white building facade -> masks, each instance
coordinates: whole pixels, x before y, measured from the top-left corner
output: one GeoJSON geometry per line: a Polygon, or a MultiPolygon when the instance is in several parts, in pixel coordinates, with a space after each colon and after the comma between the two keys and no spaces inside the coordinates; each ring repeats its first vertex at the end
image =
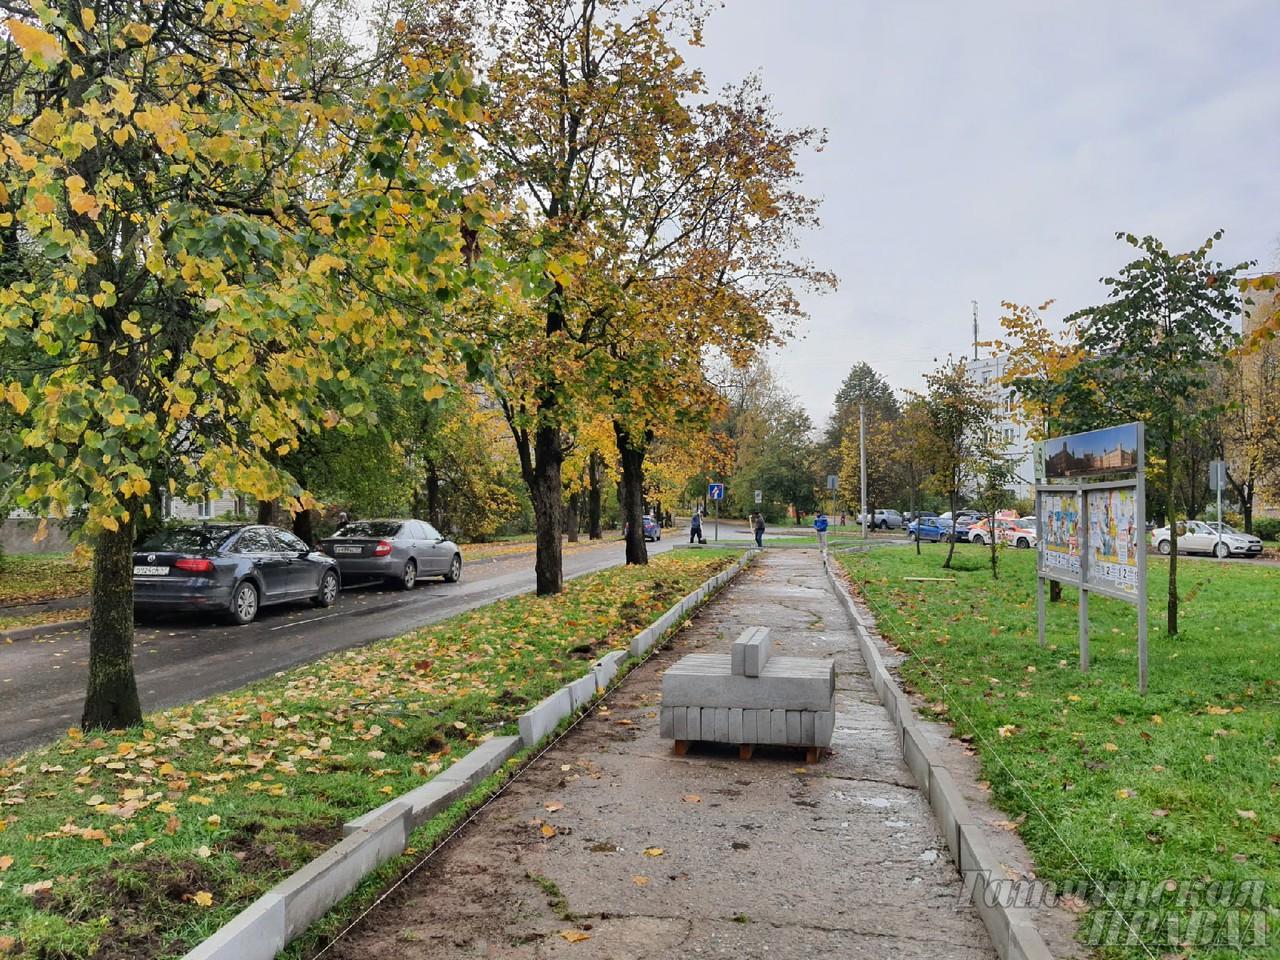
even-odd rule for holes
{"type": "Polygon", "coordinates": [[[1016,400],[1012,389],[1001,384],[1006,371],[1007,357],[996,356],[982,359],[965,359],[966,369],[973,380],[983,386],[991,400],[995,414],[994,428],[998,439],[1003,443],[1006,454],[1012,461],[1017,480],[1010,488],[1018,499],[1031,499],[1034,490],[1033,441],[1029,439],[1027,425],[1018,421],[1016,400]]]}

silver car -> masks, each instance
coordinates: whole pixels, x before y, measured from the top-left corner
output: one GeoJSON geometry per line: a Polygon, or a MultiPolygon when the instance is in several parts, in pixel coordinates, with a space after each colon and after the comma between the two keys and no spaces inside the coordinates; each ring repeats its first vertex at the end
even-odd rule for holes
{"type": "Polygon", "coordinates": [[[444,537],[429,523],[414,519],[351,520],[319,544],[319,550],[337,560],[344,584],[377,578],[384,579],[406,590],[412,589],[422,577],[441,576],[446,582],[458,582],[462,572],[462,557],[457,545],[444,537]]]}

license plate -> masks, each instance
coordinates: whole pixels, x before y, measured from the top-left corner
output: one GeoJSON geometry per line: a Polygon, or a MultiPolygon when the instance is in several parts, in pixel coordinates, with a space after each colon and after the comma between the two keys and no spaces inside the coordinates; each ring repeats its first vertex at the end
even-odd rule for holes
{"type": "Polygon", "coordinates": [[[170,568],[167,566],[143,565],[135,565],[133,568],[133,576],[164,576],[169,574],[170,568]]]}
{"type": "Polygon", "coordinates": [[[335,545],[334,550],[335,554],[360,554],[362,551],[362,547],[349,545],[345,546],[341,545],[335,545]]]}

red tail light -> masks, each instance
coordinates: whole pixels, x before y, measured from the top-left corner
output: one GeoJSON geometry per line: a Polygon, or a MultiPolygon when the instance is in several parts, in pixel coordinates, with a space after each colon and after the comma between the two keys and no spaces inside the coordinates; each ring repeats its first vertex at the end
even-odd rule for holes
{"type": "Polygon", "coordinates": [[[376,557],[382,557],[390,555],[392,551],[392,544],[386,540],[380,540],[374,549],[372,555],[376,557]]]}
{"type": "Polygon", "coordinates": [[[180,558],[175,561],[174,565],[176,569],[198,574],[211,573],[215,567],[211,560],[200,558],[180,558]]]}

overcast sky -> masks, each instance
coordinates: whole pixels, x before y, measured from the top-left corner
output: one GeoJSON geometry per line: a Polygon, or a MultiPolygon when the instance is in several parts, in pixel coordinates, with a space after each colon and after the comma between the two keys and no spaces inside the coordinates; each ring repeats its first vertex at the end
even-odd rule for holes
{"type": "Polygon", "coordinates": [[[896,387],[915,387],[936,358],[971,350],[972,300],[977,300],[983,338],[997,333],[1000,301],[1058,301],[1057,317],[1103,297],[1098,278],[1130,259],[1115,230],[1156,234],[1170,246],[1188,249],[1222,226],[1219,259],[1275,266],[1280,223],[1280,57],[1276,56],[1280,6],[1273,0],[1194,2],[918,2],[914,0],[727,0],[708,25],[705,48],[693,55],[715,87],[758,70],[788,124],[826,127],[831,141],[824,152],[804,159],[809,192],[824,198],[822,230],[806,239],[804,252],[840,277],[839,292],[806,302],[812,320],[776,360],[777,369],[820,425],[849,365],[865,358],[896,387]]]}

